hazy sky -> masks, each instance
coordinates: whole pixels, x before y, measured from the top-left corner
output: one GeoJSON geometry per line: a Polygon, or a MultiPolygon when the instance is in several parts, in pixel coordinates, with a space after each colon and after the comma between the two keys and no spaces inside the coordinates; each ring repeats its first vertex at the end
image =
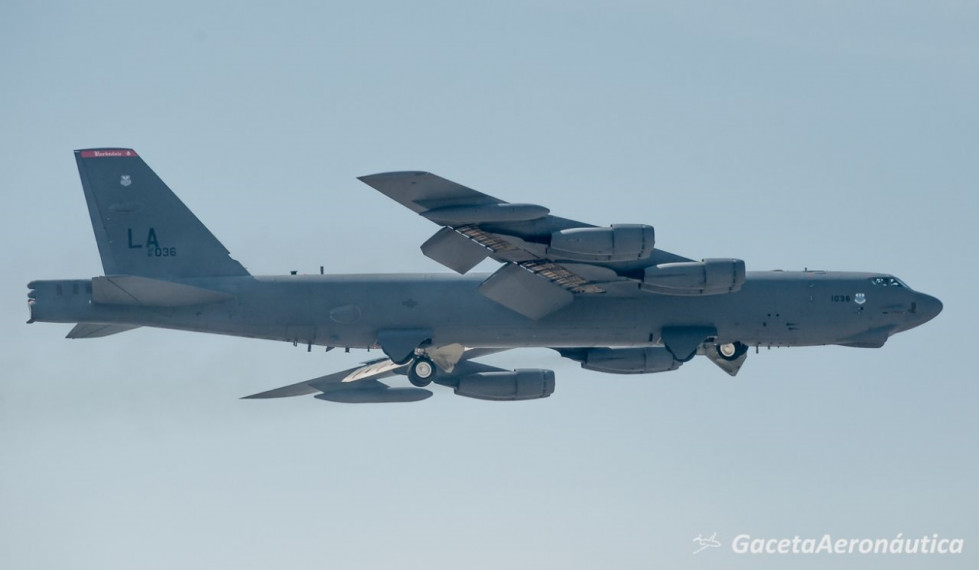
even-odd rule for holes
{"type": "Polygon", "coordinates": [[[979,9],[971,2],[603,2],[351,2],[347,3],[25,2],[4,2],[0,24],[0,228],[2,233],[0,431],[0,569],[426,568],[973,568],[979,565],[979,442],[974,336],[978,319],[975,222],[979,209],[979,9]],[[939,318],[874,350],[829,347],[753,352],[736,380],[701,358],[668,375],[618,376],[588,372],[546,350],[517,350],[486,359],[503,367],[549,367],[557,372],[557,392],[547,400],[504,404],[454,397],[448,388],[415,405],[346,406],[313,400],[241,401],[240,396],[340,370],[377,354],[305,352],[288,344],[143,329],[103,339],[68,341],[69,325],[27,324],[26,283],[35,278],[89,278],[102,272],[71,150],[96,146],[134,147],[252,273],[445,271],[417,249],[438,228],[358,182],[355,176],[394,169],[425,169],[511,201],[547,204],[555,214],[600,224],[647,223],[656,226],[658,245],[689,257],[740,257],[755,270],[817,268],[890,272],[946,304],[939,318]],[[960,556],[738,556],[729,542],[743,532],[757,537],[961,537],[967,545],[960,556]],[[716,532],[724,547],[692,555],[694,536],[716,532]]]}

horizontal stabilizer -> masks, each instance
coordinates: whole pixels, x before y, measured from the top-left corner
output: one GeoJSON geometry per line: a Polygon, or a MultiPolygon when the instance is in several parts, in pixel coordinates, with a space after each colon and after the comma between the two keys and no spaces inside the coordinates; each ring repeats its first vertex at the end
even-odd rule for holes
{"type": "Polygon", "coordinates": [[[213,303],[232,299],[232,295],[224,292],[201,288],[184,284],[136,276],[105,276],[92,279],[92,298],[94,303],[117,305],[136,305],[156,307],[174,307],[213,303]]]}
{"type": "Polygon", "coordinates": [[[138,326],[97,323],[79,323],[67,334],[66,338],[72,339],[99,338],[139,328],[138,326]]]}

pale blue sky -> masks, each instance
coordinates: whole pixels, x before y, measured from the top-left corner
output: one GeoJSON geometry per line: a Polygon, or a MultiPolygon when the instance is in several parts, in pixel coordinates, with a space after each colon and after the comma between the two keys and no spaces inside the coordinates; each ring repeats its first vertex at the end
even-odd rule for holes
{"type": "Polygon", "coordinates": [[[327,568],[866,568],[975,568],[979,548],[975,347],[975,183],[979,176],[979,9],[969,2],[856,3],[454,2],[263,3],[6,2],[0,22],[0,233],[2,237],[0,431],[0,569],[327,568]],[[617,377],[584,371],[547,350],[512,351],[488,360],[501,366],[553,368],[558,391],[548,400],[507,404],[466,400],[441,389],[432,400],[410,405],[346,406],[313,400],[241,401],[237,397],[348,367],[374,354],[307,353],[286,344],[143,329],[96,341],[67,341],[65,325],[25,324],[28,280],[97,276],[101,269],[71,150],[91,146],[133,146],[251,272],[445,271],[417,250],[436,228],[358,182],[357,175],[395,169],[426,169],[508,200],[546,204],[555,214],[597,223],[652,223],[662,247],[690,257],[741,257],[750,269],[817,268],[890,272],[946,303],[941,317],[872,351],[830,347],[753,352],[736,380],[702,360],[665,375],[617,377]],[[727,548],[734,535],[892,537],[898,533],[966,538],[966,554],[958,557],[737,557],[727,548]],[[717,531],[726,548],[692,556],[692,537],[717,531]]]}

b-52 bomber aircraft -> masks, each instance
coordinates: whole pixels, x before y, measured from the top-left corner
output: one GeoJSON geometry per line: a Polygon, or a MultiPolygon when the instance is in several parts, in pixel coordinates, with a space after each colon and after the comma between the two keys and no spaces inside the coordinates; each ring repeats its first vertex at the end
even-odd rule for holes
{"type": "Polygon", "coordinates": [[[943,309],[939,299],[914,291],[891,274],[818,271],[748,271],[739,259],[693,260],[655,248],[655,232],[652,226],[627,224],[599,227],[552,215],[541,205],[509,203],[426,172],[391,172],[360,177],[364,183],[441,227],[420,249],[425,255],[460,274],[313,275],[253,276],[240,264],[132,149],[105,148],[74,151],[105,274],[91,279],[33,281],[29,285],[30,321],[77,323],[67,336],[74,339],[102,337],[145,326],[285,341],[304,345],[382,350],[386,357],[351,369],[248,397],[267,398],[313,394],[321,400],[351,403],[417,401],[431,396],[430,383],[451,387],[457,395],[488,400],[523,400],[549,397],[556,387],[553,371],[540,369],[505,370],[475,361],[479,356],[519,347],[550,347],[588,370],[624,374],[672,371],[701,354],[733,376],[740,370],[750,347],[837,345],[879,348],[892,335],[931,320],[943,309]],[[491,275],[464,275],[488,257],[503,265],[491,275]],[[393,387],[380,380],[405,375],[412,386],[393,387]]]}

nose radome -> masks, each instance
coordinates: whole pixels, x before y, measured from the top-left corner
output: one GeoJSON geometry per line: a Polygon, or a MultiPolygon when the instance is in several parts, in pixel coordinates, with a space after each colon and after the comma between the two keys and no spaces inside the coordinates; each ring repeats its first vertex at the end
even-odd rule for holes
{"type": "Polygon", "coordinates": [[[943,305],[939,299],[923,293],[917,293],[917,297],[915,300],[917,306],[916,311],[922,323],[929,321],[939,314],[943,310],[943,305]]]}

